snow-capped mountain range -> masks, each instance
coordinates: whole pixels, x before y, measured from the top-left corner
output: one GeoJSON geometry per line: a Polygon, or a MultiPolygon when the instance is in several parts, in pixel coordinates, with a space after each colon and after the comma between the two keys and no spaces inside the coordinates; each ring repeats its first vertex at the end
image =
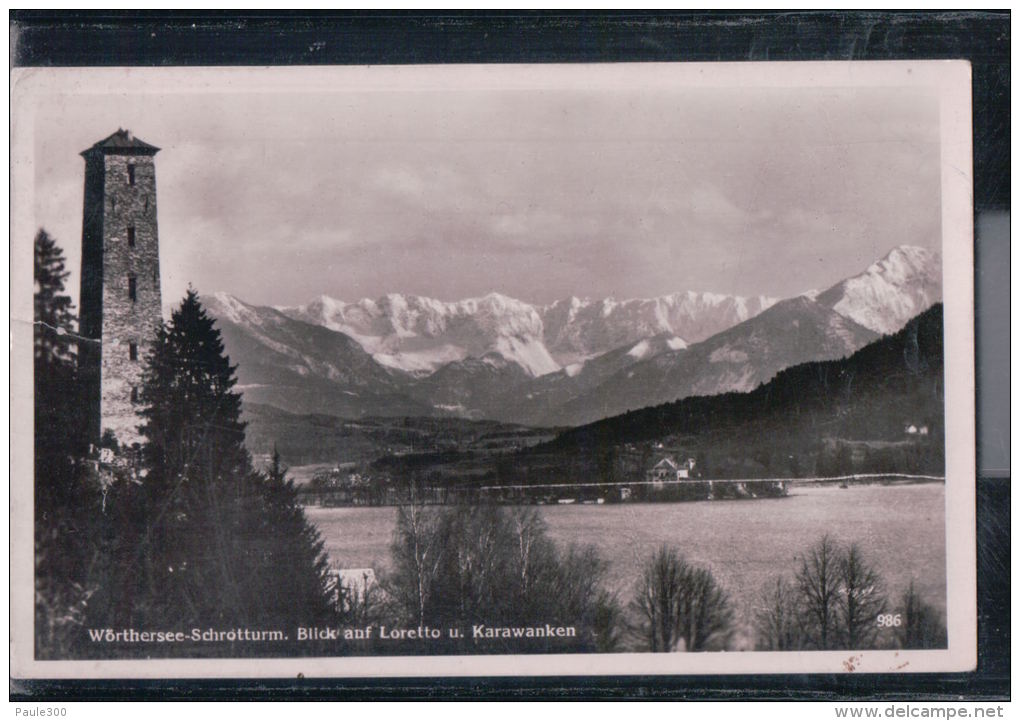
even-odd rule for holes
{"type": "Polygon", "coordinates": [[[412,295],[408,296],[392,293],[375,300],[367,299],[346,303],[324,295],[306,305],[278,310],[292,318],[319,325],[352,337],[380,363],[389,367],[417,374],[428,374],[448,363],[494,352],[521,366],[529,375],[537,376],[558,370],[560,366],[543,343],[543,322],[536,308],[526,303],[495,293],[479,298],[448,302],[412,295]]]}
{"type": "Polygon", "coordinates": [[[421,296],[390,294],[376,300],[364,299],[349,304],[325,295],[303,306],[277,308],[288,317],[323,326],[354,338],[382,365],[424,376],[451,362],[495,353],[520,367],[528,374],[535,377],[561,370],[629,343],[664,334],[674,335],[674,349],[703,339],[750,318],[777,301],[766,297],[747,298],[689,291],[655,298],[618,301],[612,298],[595,300],[572,297],[546,306],[534,305],[496,293],[450,303],[421,296]]]}
{"type": "Polygon", "coordinates": [[[344,416],[437,413],[546,425],[573,424],[688,395],[750,389],[791,364],[846,356],[880,335],[893,332],[941,298],[941,261],[938,254],[920,247],[900,246],[862,272],[825,290],[786,300],[690,292],[633,300],[567,298],[548,305],[534,305],[498,294],[452,302],[399,293],[347,303],[324,295],[303,306],[271,308],[254,306],[222,293],[204,299],[211,314],[217,318],[247,400],[274,404],[293,412],[318,412],[344,416]]]}

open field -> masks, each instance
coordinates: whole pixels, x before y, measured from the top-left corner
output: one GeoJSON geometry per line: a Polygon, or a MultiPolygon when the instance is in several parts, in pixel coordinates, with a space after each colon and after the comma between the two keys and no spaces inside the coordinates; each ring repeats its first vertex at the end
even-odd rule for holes
{"type": "MultiPolygon", "coordinates": [[[[830,487],[799,486],[792,489],[789,497],[746,501],[714,501],[693,503],[545,506],[541,508],[551,536],[560,544],[594,544],[610,563],[609,584],[625,602],[630,600],[643,561],[662,543],[676,544],[694,562],[709,567],[731,595],[739,618],[749,618],[758,590],[778,573],[792,576],[802,551],[826,532],[843,542],[857,541],[882,574],[894,602],[913,578],[922,594],[944,614],[945,610],[945,486],[939,483],[917,485],[830,487]]],[[[307,517],[321,530],[330,558],[341,567],[372,567],[380,571],[387,564],[396,511],[393,507],[363,507],[359,508],[306,508],[307,517]]],[[[751,636],[747,628],[738,630],[736,647],[747,647],[751,636]]]]}

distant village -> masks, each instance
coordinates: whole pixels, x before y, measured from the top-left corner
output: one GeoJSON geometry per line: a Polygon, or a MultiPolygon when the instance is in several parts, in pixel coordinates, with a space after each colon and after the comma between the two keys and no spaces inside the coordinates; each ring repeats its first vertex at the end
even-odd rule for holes
{"type": "Polygon", "coordinates": [[[445,504],[463,502],[491,502],[521,504],[597,504],[648,501],[703,500],[719,497],[749,497],[781,495],[785,493],[785,483],[752,480],[737,487],[723,489],[723,483],[700,478],[694,458],[687,458],[673,450],[665,449],[659,454],[659,459],[642,477],[630,482],[555,483],[453,485],[421,483],[412,485],[388,473],[373,473],[353,463],[340,464],[318,472],[298,491],[305,505],[330,506],[362,506],[395,505],[411,500],[428,504],[445,504]]]}
{"type": "MultiPolygon", "coordinates": [[[[452,483],[434,473],[419,474],[410,482],[408,473],[379,468],[373,463],[344,462],[320,467],[298,487],[302,504],[314,506],[390,506],[412,501],[425,504],[484,503],[551,505],[595,505],[637,502],[667,502],[785,497],[794,483],[839,483],[844,486],[849,482],[896,482],[897,474],[871,473],[873,463],[891,449],[902,452],[904,448],[919,447],[929,438],[927,425],[904,422],[902,441],[884,443],[827,438],[820,454],[836,466],[824,468],[825,474],[818,477],[746,478],[709,477],[697,460],[697,454],[682,446],[663,442],[624,445],[621,453],[631,461],[617,464],[630,470],[615,474],[613,479],[593,477],[587,481],[570,480],[558,483],[554,474],[548,474],[539,481],[513,483],[482,481],[471,483],[452,483]]],[[[455,453],[445,447],[438,455],[455,453]]]]}

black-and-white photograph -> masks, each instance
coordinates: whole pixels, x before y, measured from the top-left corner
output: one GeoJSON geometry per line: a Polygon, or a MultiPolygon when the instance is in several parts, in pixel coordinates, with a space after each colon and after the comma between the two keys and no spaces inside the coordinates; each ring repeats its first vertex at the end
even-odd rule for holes
{"type": "Polygon", "coordinates": [[[464,673],[450,658],[517,659],[508,673],[546,672],[540,658],[589,658],[619,672],[962,670],[973,665],[973,559],[973,500],[973,421],[972,266],[968,185],[970,124],[965,64],[906,63],[231,69],[97,69],[26,71],[13,83],[12,273],[26,289],[28,247],[33,254],[32,370],[23,367],[35,430],[23,440],[26,478],[14,482],[31,538],[32,604],[21,637],[25,662],[314,659],[325,673],[397,672],[464,673]]]}

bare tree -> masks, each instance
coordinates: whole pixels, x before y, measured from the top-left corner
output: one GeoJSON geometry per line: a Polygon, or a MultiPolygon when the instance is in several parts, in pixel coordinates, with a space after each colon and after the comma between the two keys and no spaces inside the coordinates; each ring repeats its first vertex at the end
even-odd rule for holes
{"type": "Polygon", "coordinates": [[[498,506],[457,506],[447,510],[443,519],[442,542],[447,548],[443,574],[445,585],[443,607],[445,613],[452,614],[451,618],[491,622],[506,618],[512,596],[507,592],[511,585],[509,579],[513,577],[511,545],[505,515],[498,506]]]}
{"type": "Polygon", "coordinates": [[[404,610],[414,610],[413,622],[423,625],[427,623],[430,606],[435,588],[438,584],[444,548],[440,533],[441,519],[438,513],[432,509],[413,502],[399,508],[396,528],[392,545],[393,571],[386,580],[386,590],[404,610]]]}
{"type": "Polygon", "coordinates": [[[718,650],[725,648],[731,634],[733,614],[728,595],[718,584],[709,570],[701,568],[691,568],[687,581],[685,592],[682,596],[681,632],[685,642],[686,651],[718,650]]]}
{"type": "Polygon", "coordinates": [[[592,631],[595,638],[595,651],[602,653],[609,653],[619,651],[624,641],[625,631],[625,621],[623,612],[616,595],[604,590],[600,590],[595,601],[592,622],[592,631]]]}
{"type": "Polygon", "coordinates": [[[797,574],[792,601],[783,597],[785,593],[780,580],[775,588],[767,590],[764,607],[756,618],[760,645],[765,648],[775,648],[792,640],[782,629],[790,614],[799,619],[801,630],[800,647],[818,649],[862,649],[875,647],[880,627],[878,618],[887,612],[888,604],[882,579],[876,568],[868,562],[857,542],[841,548],[831,536],[825,535],[809,549],[797,574]]]}
{"type": "Polygon", "coordinates": [[[544,650],[610,650],[615,642],[619,612],[614,600],[602,587],[607,566],[592,547],[560,551],[546,533],[544,521],[534,509],[511,509],[494,505],[435,507],[427,509],[413,505],[400,509],[392,549],[392,569],[385,579],[385,589],[391,598],[393,614],[406,621],[435,626],[470,623],[498,625],[569,624],[578,632],[567,642],[555,640],[487,642],[475,648],[482,652],[515,652],[519,647],[544,650]]]}
{"type": "Polygon", "coordinates": [[[757,650],[780,651],[802,649],[804,642],[801,615],[796,590],[782,577],[778,577],[763,588],[760,594],[754,616],[755,629],[757,635],[756,646],[757,650]]]}
{"type": "Polygon", "coordinates": [[[850,649],[869,648],[873,646],[879,627],[877,623],[878,616],[885,612],[887,604],[882,582],[878,573],[865,559],[858,545],[854,543],[849,546],[841,556],[839,564],[839,583],[837,609],[839,641],[841,648],[850,649]]]}
{"type": "Polygon", "coordinates": [[[545,522],[534,508],[524,507],[518,507],[510,510],[509,514],[509,521],[516,541],[515,558],[521,593],[526,596],[534,580],[533,576],[536,570],[537,560],[536,556],[540,555],[545,537],[545,522]]]}
{"type": "Polygon", "coordinates": [[[345,580],[338,573],[335,580],[336,608],[338,618],[346,625],[358,627],[372,624],[380,621],[384,615],[385,599],[374,577],[365,571],[360,578],[350,578],[345,580]]]}
{"type": "Polygon", "coordinates": [[[654,652],[676,651],[680,638],[680,596],[686,573],[686,564],[676,550],[664,545],[653,556],[646,565],[641,577],[634,602],[635,608],[642,621],[641,632],[647,649],[654,652]]]}
{"type": "Polygon", "coordinates": [[[727,594],[717,583],[710,572],[690,565],[675,548],[663,545],[649,560],[642,574],[633,605],[640,622],[638,632],[647,648],[655,653],[681,650],[696,651],[724,647],[729,637],[732,621],[732,610],[727,594]]]}
{"type": "Polygon", "coordinates": [[[946,648],[947,644],[946,628],[941,616],[935,608],[926,603],[911,581],[897,610],[900,615],[901,625],[895,629],[898,645],[904,649],[946,648]]]}
{"type": "MultiPolygon", "coordinates": [[[[510,565],[515,586],[513,603],[527,615],[538,610],[531,607],[537,604],[546,608],[551,600],[542,598],[540,589],[554,587],[556,583],[555,575],[557,570],[556,549],[546,534],[546,524],[537,510],[530,507],[517,507],[506,510],[507,522],[512,541],[510,565]]],[[[581,583],[566,583],[563,590],[584,587],[591,583],[599,583],[602,573],[601,569],[587,568],[582,571],[584,575],[578,579],[581,583]]],[[[569,573],[579,565],[568,560],[563,569],[563,573],[569,573]]]]}
{"type": "Polygon", "coordinates": [[[806,646],[823,650],[835,648],[838,642],[837,624],[838,620],[838,599],[840,584],[840,553],[835,540],[826,534],[808,551],[796,576],[796,585],[803,617],[806,646]]]}
{"type": "Polygon", "coordinates": [[[545,589],[546,594],[553,596],[551,605],[557,617],[566,619],[577,618],[584,629],[589,629],[595,650],[606,652],[615,650],[620,641],[622,613],[614,595],[606,590],[604,584],[609,565],[592,546],[571,546],[557,559],[553,558],[552,563],[544,562],[549,570],[542,573],[539,587],[545,589]]]}

